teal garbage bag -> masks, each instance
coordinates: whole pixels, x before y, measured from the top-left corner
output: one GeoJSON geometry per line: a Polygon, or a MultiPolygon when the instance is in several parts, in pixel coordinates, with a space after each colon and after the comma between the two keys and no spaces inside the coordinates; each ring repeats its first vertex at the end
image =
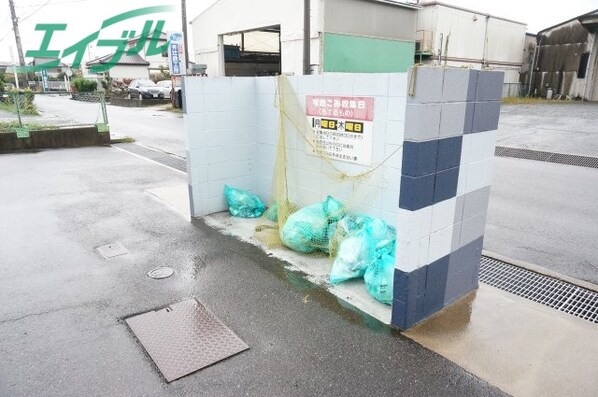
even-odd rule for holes
{"type": "Polygon", "coordinates": [[[387,253],[383,253],[378,259],[368,266],[365,272],[364,277],[365,284],[368,292],[374,299],[385,304],[391,305],[393,298],[393,289],[394,271],[395,257],[387,253]]]}
{"type": "Polygon", "coordinates": [[[329,234],[330,225],[338,221],[344,217],[346,212],[343,204],[330,196],[328,196],[324,202],[310,205],[299,210],[290,215],[281,230],[280,235],[282,242],[288,247],[296,251],[303,253],[311,253],[317,251],[328,252],[329,234]]]}
{"type": "Polygon", "coordinates": [[[362,277],[365,273],[369,265],[376,260],[376,242],[372,240],[370,235],[366,230],[362,230],[348,237],[346,237],[341,241],[336,258],[335,258],[329,279],[331,284],[338,284],[354,278],[362,277]]]}
{"type": "Polygon", "coordinates": [[[269,207],[266,211],[264,215],[269,221],[274,222],[278,222],[278,205],[279,204],[275,203],[269,207]]]}
{"type": "Polygon", "coordinates": [[[390,255],[394,254],[394,248],[396,237],[396,231],[382,220],[361,214],[350,214],[338,222],[336,234],[330,245],[332,250],[333,241],[340,241],[329,279],[331,284],[338,284],[354,278],[359,278],[363,276],[370,265],[374,263],[381,255],[386,254],[390,255]]]}
{"type": "Polygon", "coordinates": [[[262,216],[266,209],[265,205],[261,201],[258,196],[252,193],[225,185],[224,192],[227,203],[229,207],[229,210],[232,216],[244,218],[256,218],[262,216]]]}

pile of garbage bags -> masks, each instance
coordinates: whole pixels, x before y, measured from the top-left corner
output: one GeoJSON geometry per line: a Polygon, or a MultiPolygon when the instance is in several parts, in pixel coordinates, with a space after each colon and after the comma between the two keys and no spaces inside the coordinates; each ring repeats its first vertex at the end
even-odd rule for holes
{"type": "MultiPolygon", "coordinates": [[[[392,304],[396,235],[395,229],[382,220],[363,214],[348,213],[343,203],[330,196],[322,202],[303,207],[290,215],[280,230],[280,237],[284,245],[298,252],[308,254],[318,252],[326,253],[335,258],[330,275],[330,283],[334,285],[354,279],[363,278],[368,292],[374,299],[386,304],[392,304]]],[[[225,195],[231,215],[246,218],[255,218],[263,215],[269,220],[274,222],[278,221],[278,209],[275,203],[268,210],[256,195],[242,190],[225,186],[225,195]]]]}

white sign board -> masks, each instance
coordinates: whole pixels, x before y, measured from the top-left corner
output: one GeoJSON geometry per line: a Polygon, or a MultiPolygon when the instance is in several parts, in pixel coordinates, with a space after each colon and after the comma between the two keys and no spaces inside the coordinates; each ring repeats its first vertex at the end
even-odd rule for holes
{"type": "Polygon", "coordinates": [[[336,160],[370,166],[372,162],[374,98],[370,97],[315,96],[307,95],[306,114],[314,133],[308,140],[307,149],[308,154],[323,156],[336,160]]]}
{"type": "Polygon", "coordinates": [[[168,52],[169,70],[172,76],[186,75],[186,56],[184,48],[184,43],[183,34],[180,32],[169,33],[168,52]]]}

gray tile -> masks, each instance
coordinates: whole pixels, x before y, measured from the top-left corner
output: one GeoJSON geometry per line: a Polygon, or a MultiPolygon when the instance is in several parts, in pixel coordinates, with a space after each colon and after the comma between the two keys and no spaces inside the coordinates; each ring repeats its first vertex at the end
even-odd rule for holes
{"type": "Polygon", "coordinates": [[[464,246],[479,238],[483,237],[484,235],[486,223],[486,212],[482,212],[475,215],[470,218],[463,220],[460,241],[460,245],[464,246]]]}
{"type": "Polygon", "coordinates": [[[451,245],[451,252],[454,252],[461,248],[460,238],[461,238],[462,221],[458,221],[453,224],[453,233],[451,245]]]}
{"type": "Polygon", "coordinates": [[[465,121],[467,106],[467,102],[457,102],[455,103],[448,103],[442,104],[439,134],[440,138],[461,135],[464,133],[465,121]]]}
{"type": "Polygon", "coordinates": [[[434,103],[441,102],[442,98],[443,83],[444,77],[444,68],[440,67],[418,67],[415,74],[409,74],[415,77],[415,85],[414,96],[407,96],[407,103],[434,103]]]}
{"type": "Polygon", "coordinates": [[[474,112],[472,129],[472,133],[494,130],[498,129],[501,101],[496,101],[494,102],[476,102],[474,112]]]}
{"type": "Polygon", "coordinates": [[[463,219],[470,218],[480,213],[487,211],[490,194],[491,187],[489,186],[468,193],[462,197],[465,198],[464,202],[463,219]]]}
{"type": "Polygon", "coordinates": [[[441,104],[408,104],[406,108],[405,123],[405,130],[404,139],[412,141],[424,141],[438,138],[440,129],[441,104]]]}
{"type": "Polygon", "coordinates": [[[466,68],[445,68],[444,77],[442,99],[445,102],[464,102],[468,100],[468,96],[471,95],[472,101],[475,94],[475,74],[473,80],[473,88],[470,94],[470,86],[472,78],[472,74],[470,70],[466,68]]]}
{"type": "Polygon", "coordinates": [[[456,197],[456,203],[454,221],[453,223],[461,222],[463,219],[463,214],[465,199],[465,195],[461,195],[456,197]]]}
{"type": "Polygon", "coordinates": [[[478,74],[476,88],[476,101],[497,101],[501,99],[502,95],[502,90],[504,78],[504,72],[500,71],[479,71],[478,74]]]}

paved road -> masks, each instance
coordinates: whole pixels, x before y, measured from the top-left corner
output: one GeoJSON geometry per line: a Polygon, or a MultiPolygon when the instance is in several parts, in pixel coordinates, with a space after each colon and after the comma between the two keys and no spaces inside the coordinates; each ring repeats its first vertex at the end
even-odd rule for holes
{"type": "MultiPolygon", "coordinates": [[[[495,174],[489,212],[485,248],[503,255],[525,261],[598,284],[598,253],[595,243],[598,239],[598,195],[598,170],[501,158],[495,160],[495,174]]],[[[534,105],[504,105],[501,112],[498,144],[510,146],[598,156],[598,103],[551,104],[534,105]]],[[[185,139],[182,115],[154,109],[124,108],[108,106],[112,132],[135,137],[139,143],[185,157],[185,139]]],[[[38,96],[36,102],[44,113],[43,118],[55,122],[96,122],[99,105],[73,101],[66,97],[38,96]]]]}
{"type": "Polygon", "coordinates": [[[571,103],[556,103],[525,105],[502,105],[498,134],[498,145],[592,156],[598,157],[598,103],[579,102],[571,103]]]}
{"type": "MultiPolygon", "coordinates": [[[[162,107],[142,108],[127,108],[108,105],[108,115],[111,132],[121,136],[132,136],[138,143],[181,156],[185,156],[186,141],[182,114],[174,113],[162,110],[162,107]]],[[[71,100],[69,96],[47,95],[37,95],[35,101],[42,114],[38,121],[43,123],[62,124],[96,123],[101,117],[99,104],[71,100]]]]}
{"type": "Polygon", "coordinates": [[[194,226],[143,190],[186,183],[185,175],[113,148],[85,148],[0,155],[0,242],[0,396],[325,396],[499,396],[503,393],[454,364],[364,315],[343,308],[331,294],[309,283],[257,248],[202,225],[194,226]],[[250,350],[167,385],[121,319],[134,314],[154,309],[195,296],[249,345],[250,350]],[[93,248],[116,241],[123,243],[131,253],[108,260],[102,259],[93,248]],[[157,281],[147,277],[146,272],[159,265],[172,266],[176,272],[172,278],[157,281]]]}
{"type": "Polygon", "coordinates": [[[598,170],[594,169],[524,160],[496,157],[494,161],[494,174],[484,244],[484,248],[511,258],[525,261],[570,276],[598,284],[598,170]]]}

